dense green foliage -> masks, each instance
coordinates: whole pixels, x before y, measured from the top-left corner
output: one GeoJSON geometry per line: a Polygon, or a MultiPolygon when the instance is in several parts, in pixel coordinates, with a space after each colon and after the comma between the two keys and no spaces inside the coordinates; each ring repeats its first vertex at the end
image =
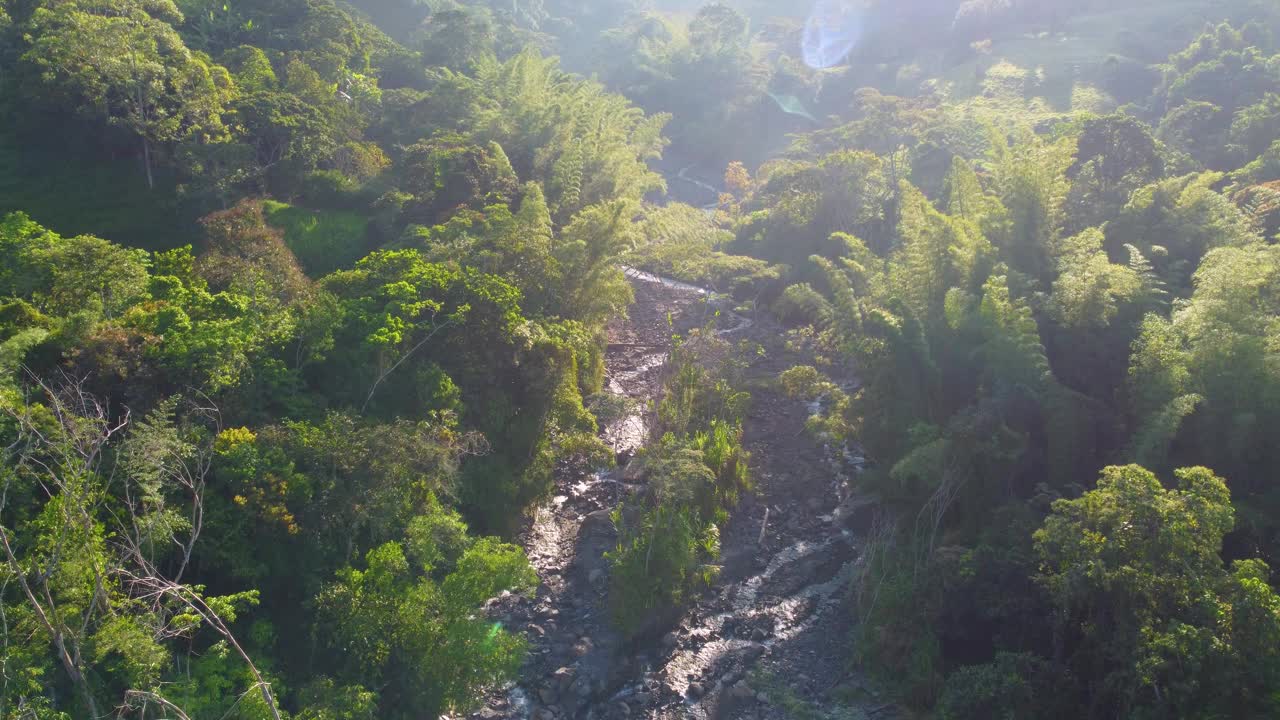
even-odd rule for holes
{"type": "Polygon", "coordinates": [[[622,505],[613,514],[621,536],[617,547],[607,555],[613,566],[611,601],[617,622],[626,633],[638,637],[663,629],[674,611],[716,577],[720,547],[718,533],[741,494],[752,489],[749,472],[750,455],[741,445],[741,424],[750,396],[739,389],[729,344],[706,329],[682,341],[669,362],[663,400],[658,407],[654,442],[633,462],[649,484],[647,492],[637,507],[622,505]]]}
{"type": "Polygon", "coordinates": [[[344,7],[322,0],[235,3],[52,0],[2,5],[5,179],[33,170],[26,157],[9,165],[8,145],[23,145],[85,174],[104,173],[139,196],[107,220],[39,183],[5,198],[0,229],[0,391],[3,497],[5,679],[0,700],[3,717],[156,716],[166,708],[190,717],[415,718],[473,705],[481,689],[510,679],[523,661],[523,639],[483,619],[482,605],[503,591],[530,591],[537,581],[521,549],[470,529],[506,534],[550,487],[559,464],[612,462],[582,399],[602,385],[603,323],[624,312],[631,296],[617,258],[637,244],[641,199],[663,185],[646,163],[662,152],[665,115],[645,113],[595,83],[567,75],[535,51],[495,55],[462,43],[468,61],[436,57],[445,47],[402,46],[344,7]],[[138,202],[173,234],[156,239],[138,202]],[[111,232],[111,241],[84,233],[90,220],[111,232]]]}
{"type": "MultiPolygon", "coordinates": [[[[789,286],[775,295],[774,314],[792,328],[793,345],[815,352],[820,363],[784,373],[782,384],[792,396],[822,401],[809,429],[830,442],[858,443],[872,463],[855,482],[885,503],[889,518],[875,535],[859,585],[854,658],[911,703],[948,717],[1260,717],[1276,713],[1280,603],[1267,565],[1277,558],[1273,444],[1265,438],[1276,405],[1273,190],[1268,154],[1275,137],[1273,97],[1280,88],[1275,17],[1257,10],[1251,23],[1211,25],[1147,78],[1115,93],[1111,112],[1051,104],[1047,88],[1005,82],[1019,70],[1007,61],[989,66],[983,95],[967,99],[936,90],[898,99],[870,89],[858,93],[856,114],[844,124],[798,138],[785,157],[742,179],[720,208],[736,237],[726,248],[790,267],[789,286]],[[851,375],[862,382],[850,393],[825,378],[851,375]],[[1143,467],[1178,480],[1165,486],[1143,467]]],[[[1076,97],[1090,79],[1104,88],[1106,69],[1077,81],[1076,97]]]]}
{"type": "MultiPolygon", "coordinates": [[[[778,2],[402,0],[0,0],[0,718],[409,719],[465,710],[520,670],[525,642],[484,614],[489,599],[539,583],[513,532],[563,471],[613,463],[586,398],[603,389],[606,326],[631,304],[627,265],[697,283],[772,316],[803,363],[777,378],[785,393],[819,407],[804,427],[825,444],[866,454],[853,490],[880,501],[854,591],[855,635],[831,642],[915,709],[944,718],[1268,717],[1280,713],[1280,603],[1269,567],[1280,561],[1280,451],[1268,436],[1280,417],[1280,10],[1261,1],[872,0],[862,4],[863,39],[841,67],[814,71],[800,59],[806,7],[778,2]],[[704,209],[666,202],[699,185],[704,209]]],[[[751,484],[740,360],[746,353],[709,328],[678,339],[651,412],[655,436],[627,469],[647,488],[616,511],[610,599],[623,634],[642,642],[716,579],[721,527],[751,484]]]]}

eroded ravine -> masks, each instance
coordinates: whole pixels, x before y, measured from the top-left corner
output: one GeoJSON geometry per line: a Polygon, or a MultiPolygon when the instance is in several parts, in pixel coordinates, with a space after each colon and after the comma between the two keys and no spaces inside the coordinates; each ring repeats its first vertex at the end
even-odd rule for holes
{"type": "MultiPolygon", "coordinates": [[[[553,499],[539,509],[520,538],[542,581],[534,597],[507,596],[492,603],[491,614],[505,626],[526,633],[531,651],[517,685],[493,696],[475,718],[785,718],[750,681],[763,673],[798,679],[797,695],[821,703],[823,691],[849,681],[843,654],[851,620],[845,601],[859,562],[857,532],[863,504],[848,499],[849,463],[797,433],[807,415],[804,405],[762,389],[745,424],[745,441],[752,451],[759,492],[745,499],[722,532],[723,566],[721,578],[662,640],[640,647],[629,647],[612,627],[607,604],[608,564],[603,556],[618,539],[609,512],[642,488],[626,470],[625,461],[649,439],[647,414],[658,395],[672,335],[716,321],[720,333],[733,339],[776,340],[777,334],[758,332],[750,319],[736,315],[698,288],[628,269],[637,296],[628,318],[611,325],[606,366],[606,391],[625,398],[628,409],[602,427],[602,435],[624,463],[620,469],[592,474],[561,473],[553,499]]],[[[754,357],[750,372],[769,378],[785,368],[766,351],[754,357]]]]}

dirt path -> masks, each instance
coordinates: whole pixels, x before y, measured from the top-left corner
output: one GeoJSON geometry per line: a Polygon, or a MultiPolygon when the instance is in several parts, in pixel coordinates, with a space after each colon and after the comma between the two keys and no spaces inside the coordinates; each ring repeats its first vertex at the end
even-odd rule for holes
{"type": "MultiPolygon", "coordinates": [[[[820,446],[802,429],[809,414],[805,404],[782,396],[770,381],[798,360],[787,356],[778,330],[723,313],[727,338],[760,344],[747,371],[753,402],[744,429],[758,491],[741,503],[722,532],[722,574],[662,640],[646,647],[626,647],[611,625],[607,604],[608,564],[601,556],[617,542],[609,511],[640,487],[628,484],[626,469],[586,476],[561,476],[554,500],[539,510],[521,539],[543,581],[534,598],[509,596],[496,601],[490,611],[508,627],[524,629],[530,641],[530,655],[517,686],[493,698],[473,718],[651,718],[655,720],[694,718],[886,717],[890,714],[867,684],[846,669],[853,618],[846,599],[860,559],[858,535],[868,522],[870,506],[847,497],[847,479],[855,470],[844,453],[820,446]],[[827,712],[839,704],[845,714],[827,712]]],[[[711,316],[705,296],[694,289],[660,284],[643,276],[633,279],[637,299],[628,319],[611,325],[607,370],[609,392],[631,398],[642,411],[630,413],[601,431],[624,462],[648,437],[643,409],[657,394],[670,335],[701,325],[711,316]]]]}

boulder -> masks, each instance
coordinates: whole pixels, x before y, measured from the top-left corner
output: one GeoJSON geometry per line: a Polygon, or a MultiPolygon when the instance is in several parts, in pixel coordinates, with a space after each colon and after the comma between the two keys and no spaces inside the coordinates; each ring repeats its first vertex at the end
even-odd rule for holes
{"type": "Polygon", "coordinates": [[[579,677],[570,688],[571,692],[579,698],[584,700],[592,696],[593,690],[591,682],[586,677],[579,677]]]}
{"type": "Polygon", "coordinates": [[[561,692],[565,691],[572,685],[576,678],[576,670],[571,667],[562,667],[553,673],[553,680],[561,692]]]}

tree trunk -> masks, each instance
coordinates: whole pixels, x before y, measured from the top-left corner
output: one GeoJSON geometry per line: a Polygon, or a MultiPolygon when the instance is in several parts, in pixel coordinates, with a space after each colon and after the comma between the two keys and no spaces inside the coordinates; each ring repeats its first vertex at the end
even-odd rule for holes
{"type": "MultiPolygon", "coordinates": [[[[3,547],[9,568],[17,580],[38,620],[49,634],[50,639],[57,651],[57,656],[73,685],[79,692],[87,710],[93,718],[99,717],[95,699],[86,679],[78,664],[79,651],[74,658],[66,644],[66,639],[60,623],[56,626],[37,597],[18,562],[9,542],[7,533],[0,527],[0,543],[3,547]]],[[[46,597],[49,597],[47,584],[44,589],[46,597]]]]}
{"type": "Polygon", "coordinates": [[[80,693],[83,701],[92,718],[98,718],[99,714],[94,697],[86,679],[65,645],[65,640],[60,632],[55,632],[54,643],[58,651],[59,658],[62,662],[65,670],[80,693]]]}
{"type": "Polygon", "coordinates": [[[149,141],[144,136],[142,140],[143,154],[145,171],[149,190],[154,190],[154,182],[149,141]]]}

